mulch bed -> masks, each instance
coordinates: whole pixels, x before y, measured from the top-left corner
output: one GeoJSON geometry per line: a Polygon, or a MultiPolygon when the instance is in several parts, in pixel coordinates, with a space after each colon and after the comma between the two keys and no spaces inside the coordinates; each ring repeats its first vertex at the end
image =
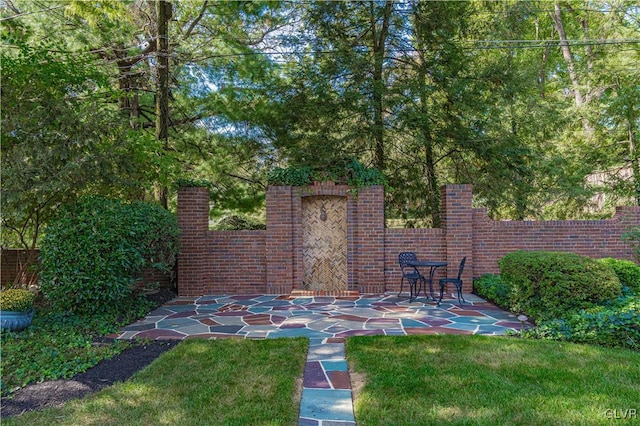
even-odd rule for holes
{"type": "MultiPolygon", "coordinates": [[[[150,342],[139,342],[112,358],[104,360],[94,367],[69,379],[63,379],[33,384],[20,389],[12,394],[10,398],[1,398],[1,417],[4,418],[21,414],[28,411],[61,405],[69,400],[83,397],[100,390],[115,383],[125,381],[149,364],[164,352],[174,347],[180,341],[154,341],[150,342]]],[[[164,290],[147,297],[161,304],[176,296],[174,292],[164,290]]],[[[100,341],[105,342],[104,337],[100,341]]]]}

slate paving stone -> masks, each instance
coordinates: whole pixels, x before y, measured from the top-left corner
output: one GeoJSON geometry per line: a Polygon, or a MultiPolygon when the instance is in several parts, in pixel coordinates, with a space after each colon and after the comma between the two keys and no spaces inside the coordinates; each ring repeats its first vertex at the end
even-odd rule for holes
{"type": "Polygon", "coordinates": [[[322,360],[320,362],[325,371],[346,371],[348,370],[348,366],[346,362],[346,360],[322,360]]]}
{"type": "Polygon", "coordinates": [[[210,332],[215,333],[234,334],[241,330],[244,326],[234,325],[222,325],[220,326],[210,326],[209,329],[210,332]]]}
{"type": "Polygon", "coordinates": [[[123,327],[122,330],[127,331],[142,331],[146,330],[155,329],[157,324],[153,323],[135,323],[128,326],[123,327]]]}
{"type": "Polygon", "coordinates": [[[350,380],[349,375],[347,371],[328,371],[327,373],[332,389],[351,389],[350,380]]]}
{"type": "Polygon", "coordinates": [[[313,418],[334,421],[355,421],[353,410],[350,390],[320,389],[305,389],[302,395],[300,407],[300,417],[307,418],[313,418]]]}
{"type": "Polygon", "coordinates": [[[183,318],[189,318],[198,314],[196,312],[195,310],[190,310],[192,311],[185,311],[172,314],[167,316],[166,319],[183,318]]]}
{"type": "Polygon", "coordinates": [[[175,318],[171,319],[160,320],[157,324],[157,329],[168,329],[170,330],[188,326],[200,324],[199,320],[194,320],[190,318],[175,318]]]}
{"type": "Polygon", "coordinates": [[[306,390],[307,388],[322,389],[320,388],[330,389],[331,385],[319,361],[308,361],[306,364],[303,377],[303,386],[306,390]]]}

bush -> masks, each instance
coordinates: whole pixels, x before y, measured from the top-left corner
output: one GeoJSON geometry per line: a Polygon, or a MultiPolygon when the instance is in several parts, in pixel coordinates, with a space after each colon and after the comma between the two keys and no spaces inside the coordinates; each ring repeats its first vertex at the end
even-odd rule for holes
{"type": "Polygon", "coordinates": [[[593,344],[604,346],[625,348],[640,351],[640,296],[628,296],[618,300],[611,306],[603,307],[601,306],[571,314],[564,318],[545,321],[534,328],[522,331],[522,336],[528,338],[548,339],[593,344]]]}
{"type": "Polygon", "coordinates": [[[157,205],[140,202],[126,203],[110,199],[90,197],[62,209],[61,214],[48,227],[41,247],[40,282],[43,295],[56,310],[88,314],[109,311],[117,311],[131,295],[137,279],[144,269],[151,268],[167,271],[171,270],[177,253],[178,226],[175,216],[157,205]]]}
{"type": "Polygon", "coordinates": [[[474,290],[479,296],[491,301],[497,305],[504,308],[510,309],[511,303],[510,299],[511,287],[506,282],[501,279],[500,275],[487,274],[473,281],[474,290]]]}
{"type": "Polygon", "coordinates": [[[609,258],[603,258],[598,260],[612,268],[618,277],[622,285],[630,288],[635,294],[640,295],[640,267],[633,262],[628,260],[609,258]]]}
{"type": "Polygon", "coordinates": [[[589,308],[596,304],[614,299],[621,294],[621,283],[611,268],[604,264],[593,259],[571,253],[537,251],[533,252],[517,251],[507,255],[499,261],[502,279],[512,285],[511,300],[511,311],[524,313],[534,320],[561,318],[571,311],[589,308]]]}
{"type": "Polygon", "coordinates": [[[18,312],[25,311],[33,307],[34,301],[34,294],[28,290],[22,289],[8,289],[0,292],[0,309],[6,311],[11,311],[18,312]]]}
{"type": "Polygon", "coordinates": [[[222,218],[215,224],[214,229],[217,230],[266,230],[266,224],[258,221],[249,217],[238,215],[230,215],[222,218]]]}

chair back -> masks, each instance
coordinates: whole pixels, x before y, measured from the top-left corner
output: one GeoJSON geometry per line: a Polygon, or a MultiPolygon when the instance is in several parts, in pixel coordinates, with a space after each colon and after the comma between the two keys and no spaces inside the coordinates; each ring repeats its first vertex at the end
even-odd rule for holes
{"type": "Polygon", "coordinates": [[[413,261],[417,261],[417,255],[413,252],[403,252],[399,254],[398,258],[399,264],[402,270],[404,270],[404,268],[408,266],[407,262],[413,261]]]}
{"type": "Polygon", "coordinates": [[[466,256],[464,257],[463,257],[460,263],[458,274],[458,280],[460,280],[462,275],[466,260],[466,256]]]}

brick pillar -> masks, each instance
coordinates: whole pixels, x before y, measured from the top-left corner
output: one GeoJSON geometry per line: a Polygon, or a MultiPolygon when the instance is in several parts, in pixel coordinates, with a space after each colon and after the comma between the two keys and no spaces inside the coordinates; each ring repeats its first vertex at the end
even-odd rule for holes
{"type": "Polygon", "coordinates": [[[461,259],[465,256],[467,257],[466,263],[462,277],[464,286],[463,292],[471,292],[472,288],[473,244],[473,220],[472,197],[472,185],[463,185],[447,185],[441,188],[441,213],[446,247],[447,277],[456,277],[461,259]]]}
{"type": "Polygon", "coordinates": [[[294,187],[289,186],[268,186],[266,193],[266,212],[267,226],[265,243],[266,265],[266,294],[289,294],[293,288],[294,272],[294,257],[293,198],[294,187]]]}
{"type": "Polygon", "coordinates": [[[206,238],[208,231],[209,209],[209,192],[207,188],[195,187],[183,187],[178,190],[178,223],[180,230],[180,252],[178,256],[178,296],[199,296],[204,295],[204,274],[206,266],[206,238]]]}
{"type": "Polygon", "coordinates": [[[373,186],[359,189],[356,202],[355,224],[348,224],[356,226],[354,250],[354,255],[356,262],[357,289],[362,293],[381,293],[385,291],[384,274],[385,246],[384,186],[373,186]]]}

